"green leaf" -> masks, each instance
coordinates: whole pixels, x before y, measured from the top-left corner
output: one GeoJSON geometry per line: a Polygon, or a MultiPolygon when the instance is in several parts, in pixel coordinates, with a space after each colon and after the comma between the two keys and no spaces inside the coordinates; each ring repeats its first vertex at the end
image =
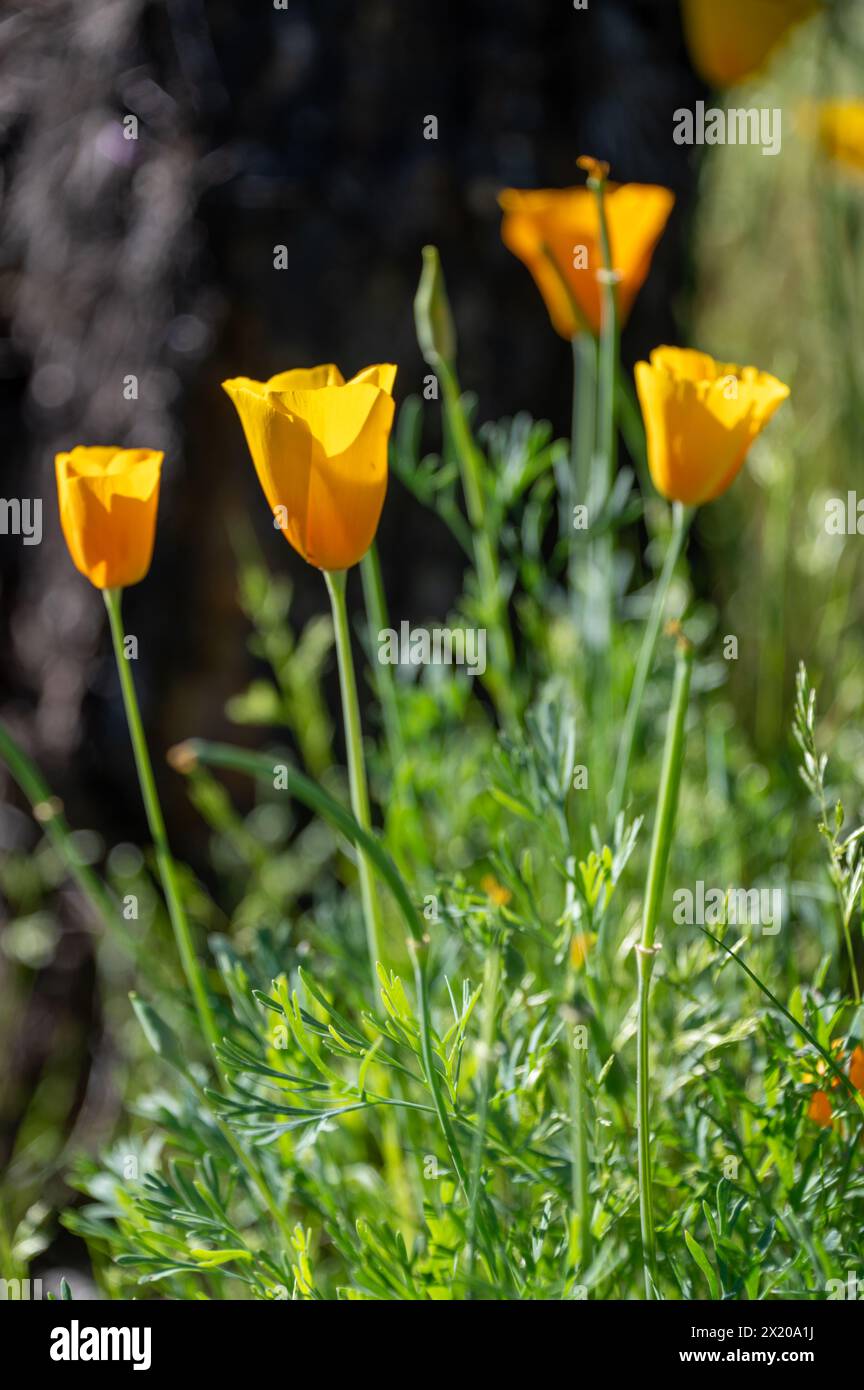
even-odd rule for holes
{"type": "Polygon", "coordinates": [[[683,1233],[689,1251],[707,1280],[711,1294],[712,1299],[719,1299],[719,1286],[716,1274],[704,1252],[693,1236],[685,1229],[683,1233]]]}
{"type": "Polygon", "coordinates": [[[186,1062],[179,1041],[173,1031],[161,1018],[153,1007],[134,992],[128,996],[147,1040],[154,1052],[183,1074],[187,1072],[186,1062]]]}

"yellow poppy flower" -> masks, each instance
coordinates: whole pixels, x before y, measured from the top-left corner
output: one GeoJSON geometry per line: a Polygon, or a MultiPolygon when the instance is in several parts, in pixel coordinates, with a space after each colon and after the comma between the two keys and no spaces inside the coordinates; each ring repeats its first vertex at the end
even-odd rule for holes
{"type": "Polygon", "coordinates": [[[760,69],[771,52],[790,29],[820,8],[821,0],[724,0],[682,0],[683,22],[686,41],[694,66],[704,79],[714,87],[724,87],[742,80],[760,69]]]}
{"type": "MultiPolygon", "coordinates": [[[[603,269],[598,205],[595,193],[585,186],[563,189],[529,190],[504,189],[498,199],[504,215],[501,230],[503,242],[530,269],[557,332],[568,340],[587,325],[597,335],[601,320],[601,293],[596,274],[603,269]]],[[[604,196],[612,260],[618,276],[618,308],[623,321],[649,271],[654,248],[663,231],[675,201],[672,191],[655,185],[607,183],[604,196]]]]}
{"type": "Polygon", "coordinates": [[[79,446],[56,455],[55,464],[61,525],[74,565],[99,589],[127,587],[143,579],[149,570],[153,550],[163,453],[154,450],[79,446]]]}
{"type": "Polygon", "coordinates": [[[755,368],[719,363],[706,354],[690,349],[660,347],[653,350],[649,362],[637,362],[635,370],[636,385],[646,429],[649,467],[654,484],[663,497],[693,506],[710,501],[726,490],[739,472],[750,445],[789,393],[789,388],[774,377],[755,368]]]}
{"type": "Polygon", "coordinates": [[[285,537],[307,562],[325,571],[345,570],[359,561],[372,543],[378,524],[387,487],[387,446],[394,413],[392,390],[397,368],[389,364],[370,366],[346,383],[335,364],[282,372],[264,383],[242,377],[222,382],[239,415],[262,489],[285,537]]]}
{"type": "Polygon", "coordinates": [[[864,101],[851,99],[846,101],[825,102],[818,109],[818,136],[823,149],[831,159],[860,172],[864,172],[864,101]]]}

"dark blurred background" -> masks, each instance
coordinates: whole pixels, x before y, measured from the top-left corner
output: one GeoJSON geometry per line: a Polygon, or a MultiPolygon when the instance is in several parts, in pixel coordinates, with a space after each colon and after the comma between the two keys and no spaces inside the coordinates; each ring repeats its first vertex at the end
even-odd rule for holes
{"type": "MultiPolygon", "coordinates": [[[[469,5],[418,0],[291,0],[285,5],[188,0],[34,0],[6,6],[0,25],[0,401],[3,496],[43,498],[44,542],[27,548],[15,537],[0,538],[0,712],[66,805],[71,824],[141,843],[146,837],[101,600],[73,567],[60,534],[53,471],[54,452],[83,442],[156,447],[167,452],[155,555],[150,577],[125,595],[126,627],[140,639],[136,676],[176,850],[195,861],[200,847],[179,779],[164,768],[163,749],[181,737],[225,734],[224,702],[251,678],[246,621],[237,604],[232,530],[248,521],[273,568],[292,573],[297,625],[326,604],[323,585],[274,531],[221,379],[335,360],[347,375],[376,360],[398,362],[397,401],[420,387],[425,370],[414,339],[412,304],[424,242],[439,245],[459,331],[461,382],[477,394],[480,420],[524,409],[569,431],[571,366],[569,346],[554,335],[529,274],[501,245],[496,195],[501,187],[576,183],[575,158],[584,151],[609,160],[614,179],[665,183],[678,203],[624,337],[626,361],[671,338],[690,280],[684,248],[696,169],[690,152],[668,139],[670,112],[704,94],[684,50],[677,0],[593,0],[585,11],[564,0],[477,0],[469,5]],[[273,269],[277,246],[287,247],[288,269],[273,269]],[[424,120],[437,117],[438,139],[424,139],[424,120]]],[[[36,981],[10,1063],[18,1082],[4,1114],[5,1153],[14,1141],[18,1117],[62,1028],[70,1028],[77,1075],[71,1109],[86,1091],[88,1039],[100,1029],[91,940],[68,903],[60,912],[62,943],[36,981]]],[[[394,619],[445,615],[461,587],[462,556],[442,527],[393,480],[378,540],[394,619]]],[[[0,817],[0,850],[36,843],[38,833],[14,791],[0,817]]]]}

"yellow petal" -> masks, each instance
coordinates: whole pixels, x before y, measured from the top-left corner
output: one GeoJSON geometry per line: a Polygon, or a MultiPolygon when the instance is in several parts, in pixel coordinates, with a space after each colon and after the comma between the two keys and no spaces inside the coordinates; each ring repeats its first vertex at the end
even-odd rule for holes
{"type": "Polygon", "coordinates": [[[349,383],[323,381],[326,368],[307,373],[284,373],[265,384],[241,377],[223,383],[239,414],[262,489],[287,539],[308,563],[325,570],[345,569],[358,562],[371,544],[377,528],[387,486],[387,446],[394,410],[391,391],[396,369],[388,364],[368,368],[349,383]],[[317,384],[302,387],[289,383],[313,379],[317,384]]]}
{"type": "Polygon", "coordinates": [[[75,566],[99,589],[130,586],[144,578],[150,566],[154,541],[163,453],[152,450],[78,446],[71,451],[57,454],[55,463],[61,526],[75,566]]]}
{"type": "Polygon", "coordinates": [[[754,368],[718,363],[706,354],[687,349],[662,347],[652,351],[650,363],[636,363],[635,378],[646,430],[649,465],[654,484],[664,497],[693,506],[715,499],[731,484],[741,467],[752,442],[790,392],[779,380],[754,368]]]}
{"type": "Polygon", "coordinates": [[[266,385],[268,389],[295,389],[306,390],[317,389],[324,386],[338,386],[344,384],[344,379],[338,367],[331,363],[309,368],[297,368],[276,375],[269,379],[266,385]]]}
{"type": "Polygon", "coordinates": [[[391,396],[398,368],[393,364],[377,364],[368,367],[356,374],[347,385],[351,386],[356,383],[368,382],[377,386],[391,396]]]}

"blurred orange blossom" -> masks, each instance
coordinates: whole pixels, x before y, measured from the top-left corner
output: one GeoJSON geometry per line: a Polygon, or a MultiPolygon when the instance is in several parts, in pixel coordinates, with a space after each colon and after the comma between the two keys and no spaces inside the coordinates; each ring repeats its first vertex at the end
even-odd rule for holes
{"type": "MultiPolygon", "coordinates": [[[[504,189],[498,199],[504,215],[500,234],[506,246],[528,267],[544,300],[555,330],[568,340],[587,327],[598,335],[601,321],[601,293],[596,274],[604,268],[598,200],[590,187],[576,187],[561,189],[522,190],[504,189]]],[[[656,185],[605,183],[603,193],[613,266],[618,273],[618,311],[623,320],[648,274],[654,249],[664,229],[675,200],[672,191],[656,185]]],[[[606,167],[592,160],[598,171],[606,167]]]]}

